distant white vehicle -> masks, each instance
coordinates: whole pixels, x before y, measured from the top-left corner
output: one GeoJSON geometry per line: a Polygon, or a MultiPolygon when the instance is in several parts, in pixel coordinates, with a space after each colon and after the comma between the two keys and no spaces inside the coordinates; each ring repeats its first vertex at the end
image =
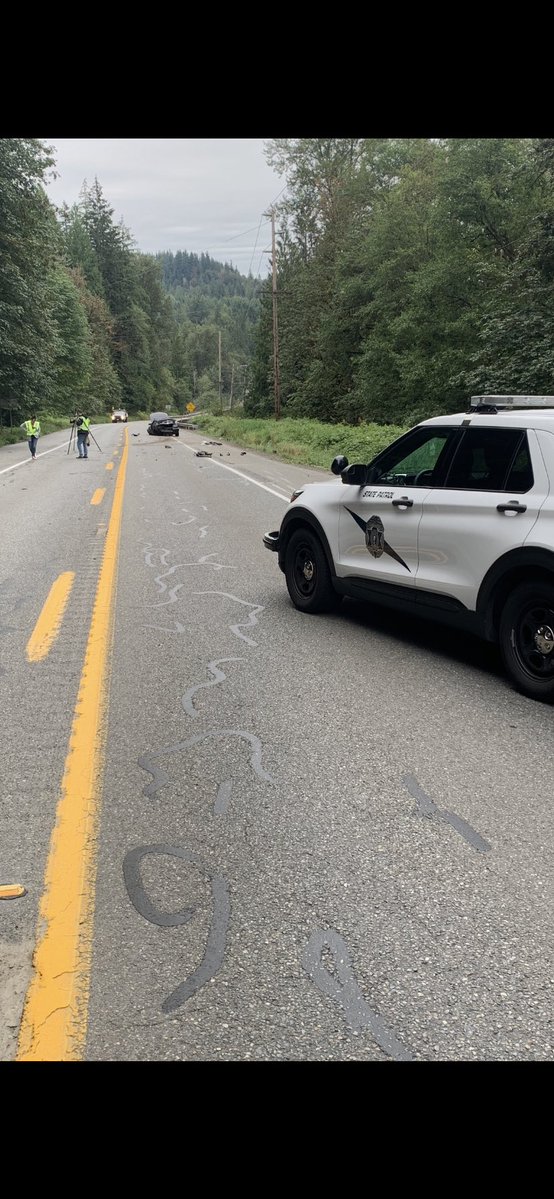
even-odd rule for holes
{"type": "Polygon", "coordinates": [[[127,411],[122,409],[113,410],[111,418],[112,423],[123,422],[127,423],[128,419],[128,415],[127,411]]]}

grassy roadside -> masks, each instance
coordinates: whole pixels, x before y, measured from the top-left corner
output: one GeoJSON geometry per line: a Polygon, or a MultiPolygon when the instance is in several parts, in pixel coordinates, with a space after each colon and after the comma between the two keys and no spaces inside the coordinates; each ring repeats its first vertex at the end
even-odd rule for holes
{"type": "Polygon", "coordinates": [[[193,419],[197,429],[212,438],[217,438],[246,449],[251,449],[261,453],[274,454],[284,461],[300,465],[329,469],[332,459],[338,454],[346,454],[350,463],[367,462],[406,430],[403,426],[367,424],[355,426],[327,424],[312,420],[283,418],[279,421],[250,418],[230,415],[206,414],[193,419]]]}

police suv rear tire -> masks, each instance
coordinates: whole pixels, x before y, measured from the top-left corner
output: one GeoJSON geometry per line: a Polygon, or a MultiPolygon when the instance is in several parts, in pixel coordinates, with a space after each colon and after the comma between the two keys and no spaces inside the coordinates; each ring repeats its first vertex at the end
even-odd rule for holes
{"type": "Polygon", "coordinates": [[[317,536],[307,527],[293,532],[288,543],[285,554],[285,577],[290,598],[297,609],[310,614],[332,611],[340,605],[342,597],[336,593],[332,583],[331,575],[323,548],[317,536]]]}
{"type": "Polygon", "coordinates": [[[548,703],[554,703],[554,586],[539,580],[519,585],[513,592],[506,603],[501,617],[499,633],[500,647],[506,670],[517,690],[531,698],[548,703]]]}

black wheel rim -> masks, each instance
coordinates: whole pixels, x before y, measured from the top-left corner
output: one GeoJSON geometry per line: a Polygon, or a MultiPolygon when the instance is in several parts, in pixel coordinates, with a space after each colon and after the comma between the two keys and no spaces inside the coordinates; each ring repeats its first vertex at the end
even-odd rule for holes
{"type": "Polygon", "coordinates": [[[295,554],[294,563],[294,580],[295,586],[299,594],[304,598],[310,598],[314,593],[317,581],[317,569],[312,550],[309,545],[305,544],[298,547],[295,554]]]}
{"type": "Polygon", "coordinates": [[[512,633],[512,643],[515,655],[523,671],[534,680],[554,680],[554,608],[544,604],[534,603],[529,605],[523,610],[514,626],[512,633]]]}

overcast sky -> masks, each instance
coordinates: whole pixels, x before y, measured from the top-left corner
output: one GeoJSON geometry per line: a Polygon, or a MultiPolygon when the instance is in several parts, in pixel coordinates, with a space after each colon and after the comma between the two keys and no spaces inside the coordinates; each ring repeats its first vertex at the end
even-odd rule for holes
{"type": "Polygon", "coordinates": [[[200,255],[203,251],[217,261],[232,263],[243,275],[266,276],[271,266],[268,251],[271,245],[271,224],[263,215],[284,188],[286,182],[268,166],[263,152],[264,140],[255,139],[40,139],[53,148],[57,178],[46,182],[46,191],[54,205],[77,203],[84,180],[90,187],[97,178],[116,224],[122,219],[140,251],[147,253],[184,250],[200,255]]]}

